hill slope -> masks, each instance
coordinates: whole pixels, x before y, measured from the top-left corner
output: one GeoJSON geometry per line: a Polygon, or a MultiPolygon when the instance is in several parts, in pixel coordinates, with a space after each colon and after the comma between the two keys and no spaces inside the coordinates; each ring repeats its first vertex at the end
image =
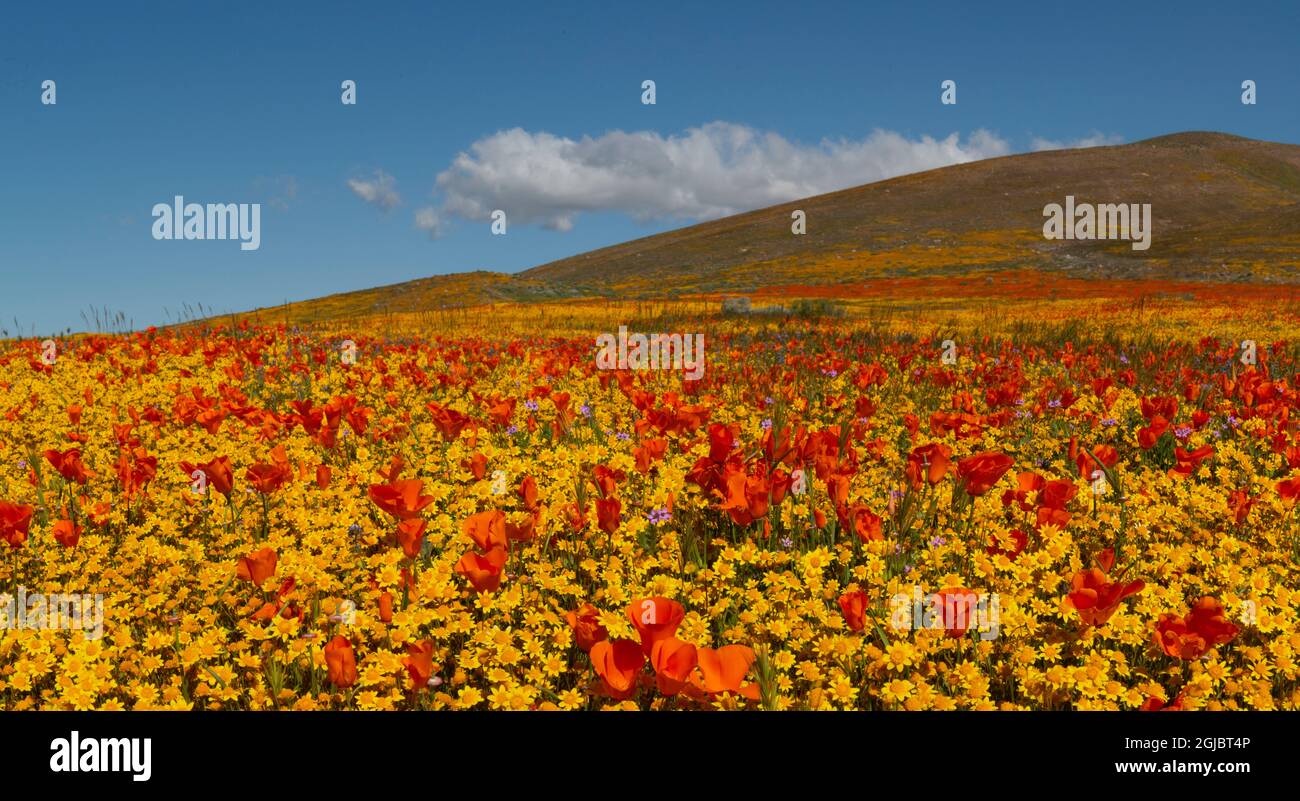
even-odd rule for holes
{"type": "Polygon", "coordinates": [[[825,284],[891,276],[946,273],[980,267],[1072,270],[1084,277],[1151,277],[1229,280],[1283,278],[1300,267],[1300,146],[1255,141],[1223,134],[1186,133],[1117,146],[1023,154],[941,168],[746,213],[582,254],[525,271],[520,277],[554,283],[642,291],[669,284],[675,289],[740,289],[774,283],[825,284]],[[1151,249],[1134,252],[1128,242],[1046,241],[1042,234],[1044,205],[1064,202],[1067,195],[1089,203],[1151,203],[1155,222],[1151,249]],[[790,233],[791,212],[797,208],[807,213],[807,235],[790,233]]]}
{"type": "Polygon", "coordinates": [[[1274,282],[1300,280],[1300,146],[1252,140],[1224,134],[1193,131],[1117,146],[1020,154],[926,171],[703,223],[547,263],[515,275],[482,272],[436,277],[266,310],[266,316],[297,320],[333,319],[384,310],[405,311],[506,300],[534,300],[580,296],[666,297],[694,293],[748,292],[763,288],[851,284],[883,278],[963,275],[984,271],[1050,271],[1081,279],[1142,279],[1274,282]],[[1079,203],[1151,203],[1154,220],[1152,243],[1148,251],[1133,251],[1127,241],[1047,241],[1042,234],[1044,205],[1064,202],[1068,194],[1079,203]],[[791,234],[791,213],[798,208],[807,214],[807,234],[791,234]]]}

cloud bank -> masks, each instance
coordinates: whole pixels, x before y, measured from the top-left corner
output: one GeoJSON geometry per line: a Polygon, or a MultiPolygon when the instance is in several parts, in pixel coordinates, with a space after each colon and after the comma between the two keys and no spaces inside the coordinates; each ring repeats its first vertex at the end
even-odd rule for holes
{"type": "MultiPolygon", "coordinates": [[[[620,212],[638,220],[706,220],[911,173],[1011,153],[1008,142],[981,128],[963,139],[955,133],[939,140],[928,136],[911,139],[891,131],[877,130],[859,140],[826,139],[815,145],[798,144],[772,133],[729,122],[715,122],[674,135],[617,131],[578,140],[515,128],[478,139],[436,178],[435,193],[441,203],[416,210],[415,225],[435,238],[444,233],[450,219],[487,222],[495,208],[505,210],[511,224],[539,224],[558,231],[570,230],[581,213],[620,212]]],[[[349,181],[353,191],[371,203],[379,192],[371,183],[349,181]]]]}

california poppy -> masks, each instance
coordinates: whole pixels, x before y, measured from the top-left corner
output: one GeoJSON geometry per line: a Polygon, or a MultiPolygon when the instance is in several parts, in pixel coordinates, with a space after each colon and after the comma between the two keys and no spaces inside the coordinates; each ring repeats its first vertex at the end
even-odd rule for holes
{"type": "Polygon", "coordinates": [[[1102,466],[1109,468],[1113,467],[1118,463],[1119,457],[1118,451],[1110,445],[1099,445],[1091,449],[1092,452],[1102,464],[1098,465],[1085,449],[1079,447],[1076,439],[1072,438],[1070,445],[1070,455],[1080,470],[1080,477],[1090,481],[1095,479],[1097,471],[1101,470],[1102,466]]]}
{"type": "Polygon", "coordinates": [[[47,460],[65,480],[83,484],[93,475],[86,468],[81,458],[81,453],[79,449],[73,448],[62,452],[55,450],[46,450],[44,454],[47,460]]]}
{"type": "Polygon", "coordinates": [[[27,505],[21,505],[0,501],[0,538],[12,548],[19,548],[27,541],[31,520],[34,513],[34,507],[27,505]]]}
{"type": "Polygon", "coordinates": [[[429,640],[423,640],[417,643],[411,643],[407,645],[408,655],[401,660],[412,683],[412,689],[416,691],[426,688],[433,674],[433,643],[429,640]]]}
{"type": "Polygon", "coordinates": [[[358,676],[355,655],[350,640],[339,634],[323,647],[327,668],[327,676],[330,683],[341,689],[350,688],[357,680],[358,676]]]}
{"type": "Polygon", "coordinates": [[[987,452],[971,456],[959,461],[957,467],[958,475],[963,479],[966,492],[973,496],[982,495],[1010,469],[1014,460],[1005,454],[987,452]]]}
{"type": "Polygon", "coordinates": [[[1249,515],[1255,499],[1248,494],[1245,490],[1238,489],[1230,492],[1227,499],[1227,505],[1230,512],[1232,512],[1234,520],[1237,524],[1243,523],[1249,515]]]}
{"type": "Polygon", "coordinates": [[[476,480],[483,480],[486,475],[488,460],[482,453],[474,453],[470,458],[462,461],[462,465],[470,474],[476,480]]]}
{"type": "Polygon", "coordinates": [[[417,517],[423,509],[433,502],[433,497],[421,495],[423,484],[421,478],[402,480],[395,480],[386,484],[370,485],[369,490],[369,497],[380,509],[401,520],[417,517]]]}
{"type": "Polygon", "coordinates": [[[274,549],[266,547],[239,559],[237,570],[237,575],[241,578],[247,580],[260,587],[263,582],[275,573],[279,557],[274,549]]]}
{"type": "Polygon", "coordinates": [[[717,649],[703,648],[696,649],[700,675],[702,679],[698,686],[705,692],[711,694],[718,694],[726,692],[736,693],[752,700],[760,697],[756,685],[744,683],[745,677],[756,658],[754,651],[749,646],[734,644],[717,649]]]}
{"type": "Polygon", "coordinates": [[[935,606],[945,632],[949,637],[959,638],[965,635],[977,618],[978,596],[973,591],[963,588],[946,588],[932,595],[932,602],[935,606]]]}
{"type": "Polygon", "coordinates": [[[1172,477],[1185,478],[1194,473],[1205,459],[1212,457],[1215,453],[1214,446],[1205,445],[1193,451],[1187,451],[1180,447],[1175,448],[1176,465],[1167,472],[1172,477]]]}
{"type": "Polygon", "coordinates": [[[1152,637],[1156,646],[1169,656],[1185,660],[1197,659],[1211,649],[1234,639],[1239,631],[1238,627],[1227,619],[1225,611],[1219,601],[1209,596],[1203,596],[1192,608],[1185,617],[1169,614],[1161,614],[1152,637]]]}
{"type": "Polygon", "coordinates": [[[195,472],[201,472],[204,476],[208,485],[226,497],[230,496],[233,486],[233,472],[229,458],[225,456],[218,456],[206,463],[196,465],[188,462],[181,462],[181,466],[187,477],[193,480],[195,472]]]}
{"type": "Polygon", "coordinates": [[[52,531],[54,539],[66,548],[73,548],[78,544],[82,531],[81,527],[76,525],[72,519],[60,519],[53,524],[52,531]]]}
{"type": "Polygon", "coordinates": [[[925,482],[934,487],[946,476],[950,468],[952,451],[950,447],[941,443],[932,443],[912,449],[907,460],[906,473],[914,489],[920,489],[925,482]]]}
{"type": "Polygon", "coordinates": [[[464,576],[478,592],[493,591],[498,588],[502,579],[503,568],[507,560],[507,555],[504,548],[497,547],[490,550],[483,556],[474,551],[466,552],[455,565],[456,572],[464,576]]]}
{"type": "Polygon", "coordinates": [[[431,418],[445,440],[449,442],[458,438],[465,426],[471,422],[469,417],[459,412],[442,406],[433,401],[425,405],[430,412],[431,418]]]}
{"type": "Polygon", "coordinates": [[[871,511],[864,504],[856,504],[849,508],[842,521],[858,538],[863,543],[883,540],[882,518],[871,511]]]}
{"type": "Polygon", "coordinates": [[[1003,555],[1013,559],[1023,551],[1028,543],[1028,537],[1023,531],[1016,529],[1000,535],[995,535],[991,544],[986,548],[986,552],[994,556],[1003,555]]]}
{"type": "Polygon", "coordinates": [[[279,464],[258,463],[249,467],[245,473],[245,477],[253,488],[265,495],[272,494],[282,487],[292,476],[291,472],[279,464]]]}
{"type": "Polygon", "coordinates": [[[866,611],[869,605],[869,599],[866,593],[861,590],[856,590],[842,594],[839,598],[838,602],[845,620],[851,631],[861,631],[865,628],[866,618],[866,611]]]}
{"type": "Polygon", "coordinates": [[[518,489],[518,494],[524,504],[525,509],[531,512],[536,511],[539,507],[537,481],[531,476],[525,476],[522,480],[518,489]]]}
{"type": "Polygon", "coordinates": [[[1150,420],[1149,424],[1143,427],[1138,430],[1138,444],[1144,450],[1150,450],[1159,440],[1169,428],[1168,420],[1161,416],[1156,416],[1150,420]]]}
{"type": "Polygon", "coordinates": [[[1297,497],[1300,497],[1300,475],[1293,478],[1277,482],[1276,487],[1280,497],[1287,506],[1291,506],[1295,504],[1297,497]]]}
{"type": "Polygon", "coordinates": [[[598,523],[598,527],[603,531],[610,534],[614,533],[620,525],[621,503],[617,498],[609,497],[595,500],[598,523]]]}
{"type": "Polygon", "coordinates": [[[414,559],[419,556],[423,545],[424,533],[428,522],[419,517],[400,521],[397,526],[396,537],[406,557],[410,559],[414,559]]]}
{"type": "Polygon", "coordinates": [[[1032,471],[1020,471],[1017,476],[1017,488],[1013,490],[1007,489],[1002,495],[1001,501],[1004,507],[1015,504],[1023,511],[1032,511],[1037,501],[1037,495],[1034,501],[1029,501],[1030,493],[1039,493],[1046,484],[1046,479],[1032,471]]]}
{"type": "Polygon", "coordinates": [[[565,617],[573,632],[578,647],[585,652],[589,652],[594,644],[608,638],[608,629],[600,623],[600,611],[588,603],[584,603],[575,610],[566,613],[565,617]]]}
{"type": "Polygon", "coordinates": [[[681,641],[674,636],[656,641],[651,651],[650,660],[656,675],[656,684],[661,694],[668,696],[676,695],[688,682],[691,672],[697,664],[697,650],[694,645],[681,641]]]}
{"type": "Polygon", "coordinates": [[[462,522],[462,531],[473,540],[481,550],[488,551],[494,548],[506,548],[508,539],[506,528],[506,518],[504,512],[497,510],[493,510],[474,514],[462,522]]]}
{"type": "Polygon", "coordinates": [[[596,673],[601,678],[605,692],[616,699],[623,700],[631,697],[636,689],[637,677],[644,666],[646,657],[637,644],[629,640],[603,640],[594,644],[589,653],[590,660],[596,673]]]}
{"type": "Polygon", "coordinates": [[[627,609],[627,614],[638,633],[644,655],[649,655],[656,641],[674,636],[685,615],[683,607],[678,602],[662,597],[634,599],[627,609]]]}
{"type": "Polygon", "coordinates": [[[538,524],[541,516],[540,511],[526,515],[523,519],[518,521],[506,520],[505,529],[507,539],[511,541],[526,542],[532,541],[538,533],[538,524]]]}
{"type": "Polygon", "coordinates": [[[1141,591],[1145,585],[1143,581],[1137,580],[1124,584],[1110,581],[1107,575],[1114,562],[1113,550],[1107,548],[1098,557],[1098,567],[1077,572],[1071,580],[1071,591],[1068,596],[1070,603],[1078,613],[1085,626],[1100,626],[1109,620],[1118,609],[1121,602],[1128,597],[1141,591]]]}

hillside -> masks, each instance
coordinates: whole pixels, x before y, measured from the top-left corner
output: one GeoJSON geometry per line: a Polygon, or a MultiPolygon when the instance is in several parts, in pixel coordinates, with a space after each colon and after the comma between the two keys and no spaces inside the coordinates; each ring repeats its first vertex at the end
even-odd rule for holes
{"type": "Polygon", "coordinates": [[[408,311],[509,300],[538,300],[579,296],[659,297],[756,291],[762,288],[861,285],[872,280],[1034,271],[1065,278],[1274,283],[1300,280],[1300,146],[1252,140],[1225,134],[1193,131],[1117,146],[1020,154],[922,172],[698,224],[547,263],[515,275],[481,272],[436,277],[294,304],[256,314],[291,320],[330,319],[387,311],[408,311]],[[1151,203],[1154,220],[1152,244],[1148,251],[1133,251],[1128,241],[1047,241],[1042,234],[1044,205],[1063,202],[1068,194],[1081,203],[1151,203]],[[797,208],[807,214],[807,234],[791,234],[791,213],[797,208]]]}

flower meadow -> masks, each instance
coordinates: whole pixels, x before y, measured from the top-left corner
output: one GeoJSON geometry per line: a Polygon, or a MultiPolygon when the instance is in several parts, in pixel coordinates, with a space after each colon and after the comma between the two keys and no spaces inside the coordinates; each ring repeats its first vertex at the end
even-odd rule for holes
{"type": "Polygon", "coordinates": [[[102,595],[102,637],[71,626],[25,625],[0,604],[0,702],[6,710],[949,710],[1294,709],[1300,706],[1297,559],[1300,554],[1300,396],[1294,314],[1270,307],[1209,311],[1187,305],[1158,318],[1122,306],[965,308],[927,317],[849,304],[841,316],[717,315],[711,303],[501,306],[298,328],[268,319],[58,339],[53,360],[33,338],[0,343],[0,593],[102,595]],[[598,370],[596,337],[625,323],[636,330],[702,332],[708,359],[698,381],[673,370],[598,370]],[[934,597],[946,611],[923,616],[910,599],[934,597]],[[962,599],[996,598],[994,621],[962,599]],[[1253,331],[1256,348],[1246,360],[1241,342],[1253,331]]]}

